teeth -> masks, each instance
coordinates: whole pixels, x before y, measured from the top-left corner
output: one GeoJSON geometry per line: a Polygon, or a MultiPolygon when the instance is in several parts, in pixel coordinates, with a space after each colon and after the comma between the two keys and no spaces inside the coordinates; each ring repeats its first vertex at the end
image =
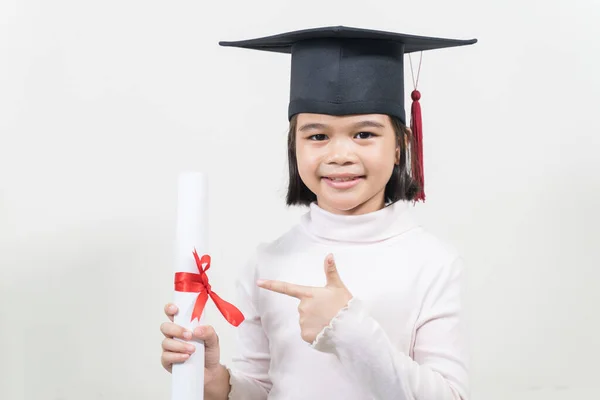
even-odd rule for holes
{"type": "Polygon", "coordinates": [[[329,178],[333,181],[341,182],[353,180],[356,178],[352,177],[349,177],[351,178],[329,178]]]}

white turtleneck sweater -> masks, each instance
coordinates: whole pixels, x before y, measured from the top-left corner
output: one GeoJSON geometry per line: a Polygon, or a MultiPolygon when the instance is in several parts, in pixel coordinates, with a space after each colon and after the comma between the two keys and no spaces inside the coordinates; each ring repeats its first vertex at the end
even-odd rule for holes
{"type": "Polygon", "coordinates": [[[237,304],[247,319],[238,327],[239,354],[228,367],[231,377],[230,399],[322,400],[466,400],[468,396],[467,361],[461,307],[461,287],[462,263],[455,250],[426,231],[414,221],[408,202],[397,202],[376,212],[355,216],[343,216],[330,213],[313,204],[297,225],[274,242],[260,246],[238,282],[239,297],[237,304]],[[325,286],[324,259],[330,251],[334,255],[340,276],[354,297],[319,335],[312,345],[302,341],[297,307],[300,300],[256,287],[256,279],[274,279],[304,285],[325,286]]]}

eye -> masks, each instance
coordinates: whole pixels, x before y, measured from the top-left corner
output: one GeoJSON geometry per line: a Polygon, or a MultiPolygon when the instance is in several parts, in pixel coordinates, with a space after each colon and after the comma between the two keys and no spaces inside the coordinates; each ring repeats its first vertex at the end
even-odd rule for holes
{"type": "Polygon", "coordinates": [[[327,136],[324,134],[317,134],[313,135],[308,138],[309,140],[322,141],[327,139],[327,136]]]}
{"type": "Polygon", "coordinates": [[[367,139],[375,136],[373,133],[369,132],[359,132],[356,136],[355,134],[355,138],[363,139],[367,139]]]}

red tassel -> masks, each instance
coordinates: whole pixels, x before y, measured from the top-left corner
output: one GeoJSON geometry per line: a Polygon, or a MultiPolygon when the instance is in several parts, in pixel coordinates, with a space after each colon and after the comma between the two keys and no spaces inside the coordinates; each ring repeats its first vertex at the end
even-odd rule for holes
{"type": "Polygon", "coordinates": [[[417,182],[419,186],[419,191],[414,201],[425,201],[424,182],[423,154],[422,131],[422,122],[421,107],[419,102],[421,95],[419,91],[415,89],[411,94],[411,97],[413,101],[411,108],[411,123],[410,127],[413,134],[412,169],[413,177],[417,182]]]}

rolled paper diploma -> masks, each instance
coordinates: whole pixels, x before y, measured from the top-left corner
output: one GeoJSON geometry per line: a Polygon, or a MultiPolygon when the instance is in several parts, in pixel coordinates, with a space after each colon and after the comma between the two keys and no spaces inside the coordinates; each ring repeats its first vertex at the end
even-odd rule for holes
{"type": "MultiPolygon", "coordinates": [[[[192,331],[199,325],[204,325],[204,309],[209,296],[230,324],[237,326],[245,319],[242,313],[234,306],[225,301],[212,291],[206,271],[209,269],[211,260],[207,250],[208,236],[207,178],[204,174],[195,172],[185,172],[180,174],[178,182],[178,198],[176,244],[175,283],[174,302],[180,310],[174,318],[174,323],[192,331]]],[[[172,400],[203,400],[204,388],[204,343],[193,339],[189,341],[196,347],[196,351],[183,363],[174,363],[172,371],[172,400]]]]}
{"type": "MultiPolygon", "coordinates": [[[[195,274],[199,273],[193,253],[194,249],[203,254],[207,253],[208,214],[207,191],[208,187],[207,178],[204,174],[195,172],[184,172],[179,175],[178,182],[178,195],[175,268],[175,274],[182,272],[195,274]]],[[[172,400],[203,400],[204,388],[204,345],[201,341],[189,340],[196,348],[195,352],[183,363],[174,364],[172,370],[172,400]]],[[[174,290],[174,302],[177,306],[179,311],[174,318],[174,323],[192,331],[197,326],[204,323],[204,312],[199,319],[191,319],[199,293],[174,290]]]]}

